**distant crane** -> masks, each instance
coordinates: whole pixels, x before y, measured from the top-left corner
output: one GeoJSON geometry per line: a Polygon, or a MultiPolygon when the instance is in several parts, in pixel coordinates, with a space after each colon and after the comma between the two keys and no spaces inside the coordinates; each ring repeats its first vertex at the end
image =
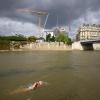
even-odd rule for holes
{"type": "Polygon", "coordinates": [[[30,9],[26,8],[21,8],[23,9],[17,9],[18,12],[22,12],[29,13],[33,15],[36,15],[38,17],[38,21],[39,33],[39,37],[44,37],[43,36],[43,33],[41,32],[41,28],[43,28],[44,31],[49,15],[49,13],[45,11],[37,10],[30,9]],[[46,16],[45,22],[42,27],[42,18],[45,16],[46,16]],[[42,34],[42,36],[40,35],[42,34]]]}

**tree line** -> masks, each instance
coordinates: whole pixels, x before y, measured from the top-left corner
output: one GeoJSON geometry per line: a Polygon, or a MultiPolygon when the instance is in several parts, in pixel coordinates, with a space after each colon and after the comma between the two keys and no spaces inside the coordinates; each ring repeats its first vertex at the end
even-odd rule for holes
{"type": "Polygon", "coordinates": [[[56,36],[51,36],[51,34],[46,35],[46,41],[49,42],[60,42],[58,43],[63,42],[64,44],[71,45],[72,43],[72,42],[71,38],[67,37],[69,36],[67,35],[63,32],[59,32],[56,36]]]}
{"type": "Polygon", "coordinates": [[[9,36],[0,36],[0,50],[7,49],[7,50],[11,48],[12,47],[17,49],[20,48],[20,44],[22,46],[28,43],[29,42],[34,42],[38,39],[34,36],[24,37],[26,36],[19,34],[15,34],[17,35],[9,36]]]}
{"type": "MultiPolygon", "coordinates": [[[[24,37],[26,36],[19,34],[15,34],[17,35],[9,36],[0,36],[0,43],[4,43],[2,42],[7,43],[8,43],[12,41],[19,42],[36,42],[36,40],[40,39],[34,36],[24,37]]],[[[47,42],[62,42],[69,45],[72,43],[71,38],[67,37],[69,36],[67,35],[63,32],[59,32],[57,35],[53,36],[50,35],[52,34],[47,34],[46,37],[46,39],[42,39],[44,38],[42,37],[39,38],[43,38],[41,39],[47,42]]]]}
{"type": "Polygon", "coordinates": [[[48,34],[47,33],[46,38],[45,40],[43,37],[38,38],[34,36],[25,37],[24,35],[18,34],[11,36],[0,36],[0,46],[1,50],[3,48],[8,48],[6,49],[11,48],[9,47],[13,45],[16,47],[14,48],[18,48],[21,46],[19,45],[24,45],[28,43],[35,42],[39,39],[41,39],[45,41],[46,42],[59,42],[59,45],[61,41],[62,42],[68,45],[71,45],[72,41],[71,40],[68,36],[69,35],[64,34],[66,33],[60,32],[56,35],[55,36],[51,36],[51,34],[48,34]]]}

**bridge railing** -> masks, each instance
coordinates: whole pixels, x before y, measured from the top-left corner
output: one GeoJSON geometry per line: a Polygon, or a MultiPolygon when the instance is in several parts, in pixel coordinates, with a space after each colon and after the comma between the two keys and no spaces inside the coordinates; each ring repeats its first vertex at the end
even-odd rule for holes
{"type": "Polygon", "coordinates": [[[98,40],[96,41],[100,40],[100,37],[96,38],[94,38],[88,39],[80,39],[80,41],[93,41],[96,40],[94,41],[98,40]]]}

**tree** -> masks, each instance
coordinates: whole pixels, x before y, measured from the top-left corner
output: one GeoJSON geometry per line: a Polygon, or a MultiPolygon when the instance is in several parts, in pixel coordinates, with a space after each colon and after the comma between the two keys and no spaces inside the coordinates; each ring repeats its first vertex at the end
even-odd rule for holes
{"type": "Polygon", "coordinates": [[[37,38],[34,36],[30,36],[29,38],[28,36],[28,41],[31,42],[36,42],[37,38]]]}
{"type": "Polygon", "coordinates": [[[0,36],[0,40],[13,41],[26,41],[28,39],[22,35],[18,34],[17,34],[13,36],[0,36]]]}
{"type": "Polygon", "coordinates": [[[71,37],[70,39],[68,36],[66,43],[66,44],[71,45],[72,43],[71,37]]]}
{"type": "Polygon", "coordinates": [[[62,42],[69,45],[71,44],[71,39],[64,33],[63,32],[59,33],[56,37],[56,41],[60,43],[61,42],[62,42]]]}
{"type": "Polygon", "coordinates": [[[55,42],[55,36],[52,36],[50,39],[51,42],[55,42]]]}
{"type": "Polygon", "coordinates": [[[66,38],[65,34],[61,33],[59,33],[56,37],[56,41],[59,42],[64,42],[65,44],[66,38]]]}
{"type": "Polygon", "coordinates": [[[51,41],[51,34],[47,34],[49,35],[46,35],[46,41],[49,42],[51,41]]]}
{"type": "Polygon", "coordinates": [[[55,42],[55,36],[51,36],[51,34],[47,34],[49,35],[46,35],[46,41],[49,42],[55,42]]]}
{"type": "Polygon", "coordinates": [[[16,34],[15,36],[8,36],[8,39],[11,41],[27,41],[27,38],[20,34],[16,34]]]}

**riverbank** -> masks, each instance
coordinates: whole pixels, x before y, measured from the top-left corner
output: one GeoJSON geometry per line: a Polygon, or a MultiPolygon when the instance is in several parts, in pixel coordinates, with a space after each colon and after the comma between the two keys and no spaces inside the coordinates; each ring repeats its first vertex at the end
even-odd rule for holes
{"type": "Polygon", "coordinates": [[[4,52],[17,51],[72,51],[72,49],[71,48],[65,49],[60,49],[62,48],[58,49],[54,49],[56,48],[50,49],[46,48],[48,49],[40,48],[42,49],[38,48],[34,49],[29,49],[23,48],[25,49],[19,49],[7,50],[0,50],[0,52],[4,52]]]}
{"type": "Polygon", "coordinates": [[[60,43],[51,43],[46,42],[42,43],[30,43],[23,46],[20,46],[20,49],[16,49],[12,48],[9,50],[0,50],[1,52],[8,51],[34,51],[39,50],[42,51],[40,50],[48,51],[46,50],[55,51],[71,51],[72,49],[72,47],[64,44],[62,43],[58,44],[60,43]]]}
{"type": "Polygon", "coordinates": [[[24,47],[19,47],[23,50],[21,51],[25,51],[29,50],[27,51],[32,50],[30,51],[37,50],[57,50],[55,51],[63,50],[61,51],[65,50],[63,51],[67,50],[66,51],[72,50],[72,47],[67,45],[63,43],[57,43],[59,42],[53,43],[44,42],[42,43],[32,43],[22,46],[24,47]]]}
{"type": "MultiPolygon", "coordinates": [[[[52,43],[47,42],[44,42],[40,43],[28,43],[24,45],[19,47],[19,49],[13,48],[11,46],[9,50],[5,49],[7,50],[0,50],[0,52],[13,51],[72,51],[73,50],[72,45],[67,45],[63,43],[55,42],[50,42],[52,43]]],[[[94,51],[95,50],[100,50],[100,44],[93,44],[94,51]]]]}

